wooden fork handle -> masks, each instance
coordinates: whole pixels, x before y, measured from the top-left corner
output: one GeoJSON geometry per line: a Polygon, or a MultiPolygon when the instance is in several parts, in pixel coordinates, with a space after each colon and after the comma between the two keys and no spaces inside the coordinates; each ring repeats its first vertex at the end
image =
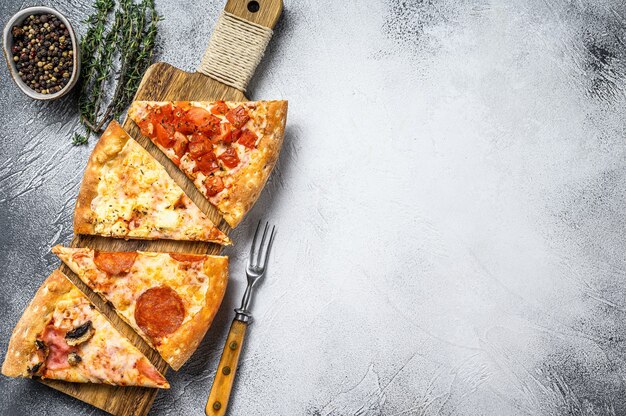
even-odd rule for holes
{"type": "Polygon", "coordinates": [[[235,319],[232,324],[226,341],[206,407],[205,412],[207,416],[218,416],[225,415],[227,408],[235,376],[238,364],[244,338],[248,323],[235,319]]]}

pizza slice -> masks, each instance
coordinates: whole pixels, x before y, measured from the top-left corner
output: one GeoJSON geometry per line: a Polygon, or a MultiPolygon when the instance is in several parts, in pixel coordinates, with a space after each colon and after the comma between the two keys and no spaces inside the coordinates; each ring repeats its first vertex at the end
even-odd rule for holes
{"type": "Polygon", "coordinates": [[[168,102],[136,101],[130,107],[128,115],[141,129],[142,134],[151,139],[194,183],[198,189],[220,212],[231,227],[236,227],[257,199],[275,164],[283,141],[287,110],[287,101],[231,102],[218,101],[214,102],[180,101],[168,102]]]}
{"type": "Polygon", "coordinates": [[[129,136],[116,121],[112,121],[96,145],[88,163],[78,197],[74,220],[75,234],[93,234],[120,238],[189,240],[206,241],[222,244],[230,244],[228,237],[218,229],[208,217],[192,202],[158,162],[140,145],[129,136]]]}
{"type": "Polygon", "coordinates": [[[93,290],[113,305],[118,315],[139,333],[149,344],[155,348],[174,370],[178,370],[194,352],[208,329],[221,303],[226,289],[228,274],[228,258],[221,256],[147,252],[106,252],[85,248],[70,248],[56,246],[51,250],[93,290]]]}
{"type": "Polygon", "coordinates": [[[141,352],[116,330],[106,318],[98,312],[88,298],[59,271],[54,271],[44,282],[27,308],[13,331],[2,368],[2,374],[12,377],[34,377],[84,383],[101,383],[124,386],[138,386],[158,388],[169,388],[169,383],[141,352]]]}

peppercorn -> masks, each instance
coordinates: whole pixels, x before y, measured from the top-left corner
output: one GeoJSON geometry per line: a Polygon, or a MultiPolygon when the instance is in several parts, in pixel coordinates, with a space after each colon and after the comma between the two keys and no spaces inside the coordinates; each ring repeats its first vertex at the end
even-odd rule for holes
{"type": "Polygon", "coordinates": [[[69,30],[55,14],[35,14],[27,17],[21,25],[14,26],[11,30],[13,38],[12,57],[18,71],[18,76],[35,91],[44,94],[55,93],[62,90],[68,83],[73,67],[73,45],[69,34],[69,30]]]}

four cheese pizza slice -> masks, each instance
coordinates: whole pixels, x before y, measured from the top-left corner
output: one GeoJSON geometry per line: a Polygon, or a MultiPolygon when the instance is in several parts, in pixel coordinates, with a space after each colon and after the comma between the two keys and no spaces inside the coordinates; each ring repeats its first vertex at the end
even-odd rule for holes
{"type": "Polygon", "coordinates": [[[89,160],[78,197],[74,220],[74,229],[77,234],[93,234],[121,238],[190,240],[215,242],[221,244],[230,244],[228,237],[218,229],[206,215],[185,195],[183,191],[152,156],[123,130],[117,122],[112,121],[97,144],[89,160]]]}
{"type": "Polygon", "coordinates": [[[178,370],[195,350],[207,331],[222,301],[227,283],[228,257],[218,256],[147,252],[104,252],[86,248],[70,248],[55,246],[52,250],[91,288],[112,304],[118,314],[150,344],[157,350],[173,369],[178,370]]]}
{"type": "Polygon", "coordinates": [[[142,134],[150,138],[194,183],[198,189],[220,212],[231,227],[236,227],[258,197],[276,162],[283,140],[288,101],[229,102],[220,101],[212,102],[182,101],[172,102],[136,101],[130,107],[128,116],[140,126],[142,134]]]}
{"type": "Polygon", "coordinates": [[[84,294],[59,271],[55,271],[47,279],[38,291],[13,331],[5,360],[2,366],[2,374],[12,377],[35,377],[85,383],[102,383],[124,386],[139,386],[159,388],[169,388],[169,384],[148,359],[114,328],[104,316],[97,311],[84,294]]]}

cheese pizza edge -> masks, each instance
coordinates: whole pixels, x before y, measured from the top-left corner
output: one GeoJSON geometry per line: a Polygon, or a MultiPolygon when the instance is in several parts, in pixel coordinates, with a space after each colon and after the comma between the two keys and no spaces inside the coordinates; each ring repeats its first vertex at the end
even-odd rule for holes
{"type": "Polygon", "coordinates": [[[89,159],[84,175],[77,199],[74,218],[74,232],[77,234],[95,234],[95,230],[93,218],[94,213],[91,207],[92,200],[98,195],[98,186],[100,179],[100,173],[107,162],[115,157],[124,147],[127,142],[130,138],[117,121],[113,120],[109,125],[97,143],[89,159]]]}
{"type": "Polygon", "coordinates": [[[226,290],[228,279],[228,257],[209,256],[205,262],[205,274],[216,278],[211,278],[209,287],[207,288],[205,304],[194,316],[190,321],[186,323],[168,339],[168,342],[161,346],[159,351],[168,364],[175,370],[179,370],[186,361],[191,357],[206,334],[222,302],[226,290]]]}
{"type": "Polygon", "coordinates": [[[42,332],[50,319],[54,309],[50,307],[59,299],[71,291],[73,286],[60,271],[55,270],[43,283],[26,309],[15,327],[11,336],[5,359],[2,368],[2,374],[11,377],[30,377],[28,370],[28,359],[36,350],[34,340],[38,334],[42,332]]]}
{"type": "Polygon", "coordinates": [[[288,101],[270,101],[268,105],[268,117],[264,135],[257,145],[259,151],[247,165],[233,175],[233,189],[218,203],[217,207],[228,224],[233,228],[239,224],[245,215],[253,206],[263,189],[277,161],[283,143],[288,101]]]}

